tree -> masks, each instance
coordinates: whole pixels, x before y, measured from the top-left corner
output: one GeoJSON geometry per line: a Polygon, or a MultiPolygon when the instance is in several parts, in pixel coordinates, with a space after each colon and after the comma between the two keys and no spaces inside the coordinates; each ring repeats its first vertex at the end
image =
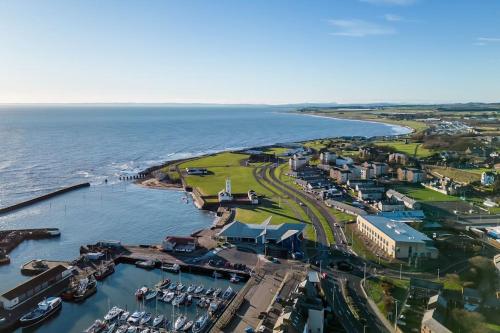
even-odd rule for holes
{"type": "Polygon", "coordinates": [[[480,313],[474,312],[469,312],[465,310],[461,309],[453,309],[451,312],[451,325],[453,329],[453,332],[472,333],[488,333],[492,331],[486,325],[484,317],[480,313]]]}

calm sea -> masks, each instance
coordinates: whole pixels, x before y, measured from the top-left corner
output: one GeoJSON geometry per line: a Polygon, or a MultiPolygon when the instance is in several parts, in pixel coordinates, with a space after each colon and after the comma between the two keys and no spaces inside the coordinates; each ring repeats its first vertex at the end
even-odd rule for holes
{"type": "MultiPolygon", "coordinates": [[[[131,184],[118,181],[117,176],[136,173],[144,168],[164,161],[225,150],[325,137],[356,135],[367,136],[401,134],[408,131],[404,128],[376,123],[328,119],[287,113],[286,109],[275,107],[203,107],[127,106],[0,106],[0,207],[45,193],[63,186],[87,180],[94,186],[63,195],[0,217],[0,229],[39,227],[59,227],[62,234],[58,239],[24,242],[11,253],[12,264],[0,267],[0,291],[12,287],[27,278],[20,275],[19,268],[22,263],[35,258],[70,260],[77,257],[80,245],[93,243],[103,239],[116,239],[128,244],[159,243],[166,234],[187,234],[211,224],[214,217],[209,213],[197,210],[191,203],[185,204],[183,192],[145,189],[131,184]]],[[[81,305],[65,304],[62,313],[56,319],[40,328],[40,332],[77,332],[90,325],[94,318],[102,317],[109,302],[124,305],[133,302],[132,291],[142,284],[156,282],[159,272],[147,273],[124,265],[94,296],[81,305]]]]}

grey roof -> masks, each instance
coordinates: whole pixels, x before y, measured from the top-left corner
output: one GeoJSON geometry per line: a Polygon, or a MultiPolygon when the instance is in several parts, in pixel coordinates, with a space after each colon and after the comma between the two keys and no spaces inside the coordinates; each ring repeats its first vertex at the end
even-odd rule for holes
{"type": "Polygon", "coordinates": [[[383,212],[379,212],[378,215],[385,217],[389,219],[404,222],[411,222],[417,220],[421,220],[425,218],[425,213],[421,210],[412,210],[408,211],[397,211],[383,212]]]}
{"type": "Polygon", "coordinates": [[[418,202],[417,201],[399,192],[392,189],[391,189],[386,192],[387,197],[391,198],[392,197],[396,198],[397,200],[405,202],[411,205],[413,205],[418,202]]]}
{"type": "Polygon", "coordinates": [[[382,216],[374,215],[367,215],[360,217],[367,221],[373,226],[385,234],[392,239],[399,242],[424,243],[431,240],[425,235],[416,230],[404,223],[391,220],[382,216]]]}
{"type": "Polygon", "coordinates": [[[283,240],[303,231],[305,227],[305,223],[285,223],[274,225],[270,224],[271,217],[267,219],[267,220],[260,224],[251,224],[235,221],[227,225],[220,231],[218,235],[224,237],[253,238],[265,235],[266,238],[275,240],[278,242],[284,241],[283,240]]]}
{"type": "Polygon", "coordinates": [[[424,314],[422,321],[422,325],[424,325],[429,328],[432,332],[441,333],[452,333],[452,331],[450,330],[445,326],[441,323],[442,319],[439,313],[436,309],[431,309],[433,310],[426,311],[424,314]]]}

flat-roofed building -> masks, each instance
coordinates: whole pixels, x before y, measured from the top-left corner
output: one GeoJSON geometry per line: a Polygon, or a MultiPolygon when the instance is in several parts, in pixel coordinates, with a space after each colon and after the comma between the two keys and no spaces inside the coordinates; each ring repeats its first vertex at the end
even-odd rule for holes
{"type": "Polygon", "coordinates": [[[69,279],[72,275],[72,270],[62,265],[57,265],[51,268],[50,268],[29,280],[22,283],[10,290],[0,295],[0,303],[3,308],[7,310],[11,310],[32,299],[38,299],[40,302],[45,296],[46,298],[45,292],[51,288],[64,283],[68,284],[69,279]]]}
{"type": "Polygon", "coordinates": [[[371,241],[386,253],[389,257],[394,258],[422,257],[437,258],[438,250],[432,246],[432,240],[422,233],[414,229],[408,225],[402,222],[397,222],[381,216],[371,215],[357,216],[357,229],[371,241]]]}

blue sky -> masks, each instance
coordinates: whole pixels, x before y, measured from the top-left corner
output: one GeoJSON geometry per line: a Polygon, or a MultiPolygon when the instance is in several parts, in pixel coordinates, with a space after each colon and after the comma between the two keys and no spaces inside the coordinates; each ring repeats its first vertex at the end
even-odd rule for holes
{"type": "Polygon", "coordinates": [[[73,102],[196,102],[219,103],[376,102],[435,102],[500,101],[500,0],[329,0],[321,1],[245,0],[113,1],[89,0],[33,1],[3,0],[0,4],[0,103],[73,102]]]}

